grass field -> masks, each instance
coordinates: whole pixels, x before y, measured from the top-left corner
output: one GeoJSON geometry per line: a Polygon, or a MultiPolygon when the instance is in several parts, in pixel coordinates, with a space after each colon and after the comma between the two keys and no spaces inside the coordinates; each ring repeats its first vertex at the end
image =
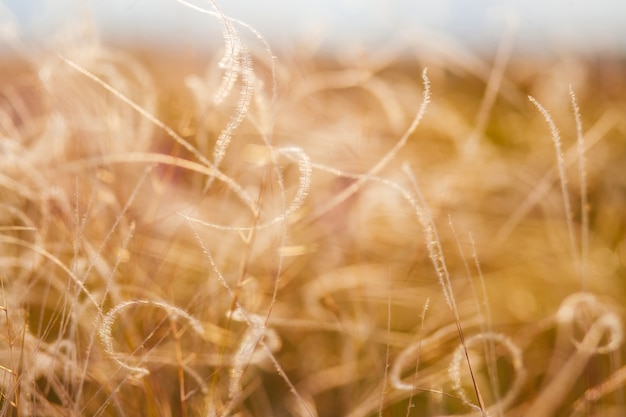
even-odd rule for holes
{"type": "Polygon", "coordinates": [[[331,57],[309,48],[278,56],[246,29],[224,19],[225,48],[208,57],[186,46],[177,51],[138,51],[102,45],[85,36],[49,53],[16,50],[5,57],[0,82],[0,415],[5,416],[545,416],[622,416],[626,411],[623,320],[626,295],[626,62],[621,56],[511,55],[505,45],[495,57],[483,57],[452,47],[331,57]]]}

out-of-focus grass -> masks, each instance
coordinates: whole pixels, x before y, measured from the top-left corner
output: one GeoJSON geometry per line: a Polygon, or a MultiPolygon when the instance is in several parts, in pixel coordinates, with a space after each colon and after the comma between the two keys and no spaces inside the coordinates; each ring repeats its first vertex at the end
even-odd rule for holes
{"type": "Polygon", "coordinates": [[[246,68],[244,54],[218,64],[221,54],[201,62],[184,54],[128,53],[90,44],[55,55],[14,58],[3,66],[0,100],[0,229],[2,308],[0,356],[1,415],[318,415],[383,416],[468,414],[516,415],[619,415],[625,411],[622,329],[626,257],[626,155],[624,63],[617,59],[512,57],[503,68],[479,59],[457,61],[429,55],[379,60],[342,61],[305,54],[271,60],[260,47],[246,68]],[[573,233],[568,231],[555,148],[548,123],[526,96],[531,95],[548,109],[560,131],[573,233]],[[571,83],[582,117],[585,153],[577,152],[576,126],[568,88],[571,83]],[[424,100],[425,83],[420,74],[427,66],[431,100],[417,130],[407,131],[424,100]],[[216,175],[214,148],[220,137],[231,138],[216,175]],[[444,256],[450,282],[433,267],[444,256]],[[394,154],[387,154],[407,132],[409,141],[394,154]],[[226,94],[220,103],[213,99],[220,87],[226,94]],[[589,213],[589,228],[585,231],[583,210],[589,213]],[[585,189],[579,171],[582,156],[585,189]],[[584,188],[589,201],[581,206],[584,188]]]}

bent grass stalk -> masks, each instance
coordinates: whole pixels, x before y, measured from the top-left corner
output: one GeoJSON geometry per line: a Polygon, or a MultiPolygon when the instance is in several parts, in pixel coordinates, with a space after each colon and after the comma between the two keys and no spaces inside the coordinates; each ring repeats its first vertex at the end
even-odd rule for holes
{"type": "MultiPolygon", "coordinates": [[[[529,97],[548,123],[556,155],[556,168],[540,181],[521,207],[494,207],[490,199],[505,187],[487,180],[489,169],[507,149],[487,140],[499,91],[507,85],[508,44],[502,44],[465,147],[447,136],[421,144],[415,129],[423,125],[425,137],[437,134],[437,103],[431,117],[431,82],[425,69],[412,91],[422,101],[402,134],[405,99],[391,77],[381,67],[312,72],[307,90],[305,81],[278,101],[276,58],[265,39],[253,28],[224,14],[215,1],[210,10],[177,0],[186,7],[218,19],[225,49],[218,66],[219,84],[210,95],[209,77],[186,76],[186,86],[196,106],[183,112],[209,108],[224,118],[216,125],[212,152],[208,147],[206,131],[190,137],[178,133],[152,105],[154,85],[137,79],[142,70],[132,65],[127,80],[114,66],[124,64],[122,56],[103,51],[86,64],[68,52],[60,56],[68,72],[79,72],[110,100],[126,110],[127,134],[141,139],[142,146],[123,149],[105,146],[107,136],[72,119],[72,90],[55,89],[50,66],[38,76],[55,107],[70,103],[65,109],[30,110],[17,88],[9,89],[0,105],[0,126],[3,136],[0,181],[4,200],[0,207],[1,282],[3,286],[6,346],[1,348],[1,415],[59,415],[59,409],[74,414],[108,415],[161,414],[224,416],[264,414],[316,416],[337,412],[353,416],[469,413],[483,416],[524,414],[547,417],[571,411],[578,416],[597,406],[623,410],[624,404],[606,397],[624,386],[624,366],[613,360],[604,379],[575,384],[593,360],[622,352],[623,327],[618,310],[588,291],[596,286],[595,247],[611,239],[592,229],[590,181],[585,152],[617,123],[605,114],[585,135],[577,97],[570,86],[570,102],[575,121],[577,144],[564,154],[558,129],[547,109],[529,97]],[[557,174],[571,254],[582,293],[565,298],[550,322],[557,334],[552,339],[547,325],[515,322],[515,295],[487,298],[488,291],[498,280],[511,279],[511,289],[519,288],[514,273],[502,272],[497,258],[507,259],[505,249],[477,243],[470,232],[471,255],[468,259],[451,220],[460,225],[465,216],[494,236],[493,246],[521,238],[516,229],[537,220],[531,207],[550,193],[557,174]],[[289,120],[312,99],[333,101],[330,93],[342,90],[341,100],[353,100],[352,89],[364,94],[363,111],[340,107],[363,126],[372,105],[371,138],[380,154],[363,174],[348,172],[311,156],[312,149],[298,121],[289,120]],[[176,226],[143,222],[144,203],[159,186],[172,194],[172,216],[180,221],[176,226]],[[565,170],[577,159],[581,206],[579,243],[565,170]],[[468,190],[460,190],[459,200],[437,194],[443,171],[452,171],[451,178],[467,177],[468,190]],[[160,133],[184,149],[188,158],[160,153],[151,146],[160,133]],[[60,135],[54,152],[42,153],[49,136],[19,127],[23,120],[60,135]],[[406,260],[392,254],[400,245],[393,233],[406,230],[414,247],[406,260]],[[505,213],[503,226],[486,223],[472,209],[505,213]],[[272,90],[265,93],[257,59],[268,60],[272,90]],[[252,146],[263,155],[254,160],[231,157],[243,147],[252,146]],[[148,90],[145,104],[126,91],[135,81],[148,90]],[[101,146],[87,146],[75,156],[72,142],[86,135],[101,146]],[[245,33],[261,41],[264,55],[259,59],[245,42],[245,33]],[[379,212],[366,205],[371,186],[381,192],[379,212]],[[430,161],[429,150],[443,159],[421,171],[411,169],[430,161]],[[534,338],[525,341],[508,334],[508,329],[521,329],[534,338]],[[466,156],[485,164],[462,173],[466,156]],[[459,260],[443,251],[450,239],[456,242],[459,260]],[[435,227],[441,213],[448,214],[450,231],[435,227]],[[161,166],[177,172],[158,185],[161,166]],[[164,318],[156,325],[129,312],[164,318]],[[532,395],[525,382],[531,378],[542,383],[532,395]],[[402,160],[406,150],[424,149],[424,154],[402,160]],[[470,288],[455,276],[465,270],[470,288]],[[321,239],[305,231],[319,227],[321,239]],[[221,114],[221,105],[235,109],[228,115],[221,114]],[[190,177],[200,178],[205,187],[197,187],[190,177]],[[37,148],[37,157],[19,159],[37,148]],[[370,249],[390,245],[389,253],[370,249]],[[534,356],[533,343],[545,350],[534,356]],[[414,307],[426,299],[420,315],[414,307]],[[112,179],[98,178],[106,170],[112,179]]],[[[323,131],[333,143],[345,133],[329,122],[323,131]]],[[[102,113],[103,131],[115,124],[119,120],[102,113]]],[[[535,240],[542,255],[550,258],[553,248],[535,240]]],[[[522,278],[542,275],[529,267],[522,278]]],[[[440,67],[432,84],[442,82],[440,67]]],[[[280,68],[281,82],[290,69],[280,68]]],[[[536,281],[550,285],[547,276],[536,281]]],[[[518,190],[513,181],[505,186],[518,190]]]]}

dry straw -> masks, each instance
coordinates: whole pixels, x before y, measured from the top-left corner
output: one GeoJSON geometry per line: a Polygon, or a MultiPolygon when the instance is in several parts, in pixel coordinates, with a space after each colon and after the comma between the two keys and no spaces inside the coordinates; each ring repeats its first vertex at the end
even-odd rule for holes
{"type": "MultiPolygon", "coordinates": [[[[563,66],[545,64],[541,72],[529,67],[530,59],[510,68],[512,41],[506,38],[492,66],[467,51],[443,48],[435,55],[417,51],[415,62],[394,57],[350,62],[304,52],[278,58],[257,30],[227,15],[211,0],[205,7],[179,0],[182,9],[205,16],[222,30],[223,47],[217,60],[200,71],[169,67],[159,76],[139,54],[113,52],[91,37],[43,54],[16,48],[27,56],[19,75],[6,76],[0,87],[0,280],[2,287],[0,335],[0,416],[116,415],[295,416],[453,415],[514,416],[622,415],[626,408],[622,308],[625,249],[623,207],[623,151],[626,147],[619,110],[611,109],[582,120],[599,90],[569,85],[569,102],[546,89],[545,71],[555,80],[569,77],[563,66]],[[577,141],[567,149],[570,133],[577,141]]],[[[574,69],[592,74],[593,66],[585,61],[574,69]]]]}

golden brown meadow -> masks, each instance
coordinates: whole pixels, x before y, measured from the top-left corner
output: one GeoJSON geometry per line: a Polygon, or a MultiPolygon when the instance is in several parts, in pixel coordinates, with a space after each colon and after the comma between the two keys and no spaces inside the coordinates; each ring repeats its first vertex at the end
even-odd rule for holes
{"type": "Polygon", "coordinates": [[[604,57],[509,57],[506,49],[489,59],[453,47],[332,57],[307,49],[278,57],[245,28],[225,19],[226,47],[204,59],[191,48],[159,54],[116,48],[86,39],[53,52],[10,55],[3,66],[0,99],[0,275],[1,279],[0,414],[4,416],[421,416],[464,415],[517,416],[618,416],[626,412],[623,329],[626,261],[626,93],[624,60],[604,57]]]}

